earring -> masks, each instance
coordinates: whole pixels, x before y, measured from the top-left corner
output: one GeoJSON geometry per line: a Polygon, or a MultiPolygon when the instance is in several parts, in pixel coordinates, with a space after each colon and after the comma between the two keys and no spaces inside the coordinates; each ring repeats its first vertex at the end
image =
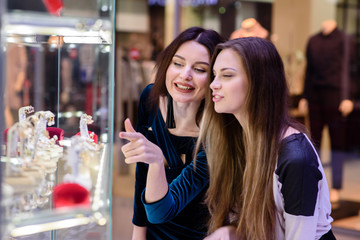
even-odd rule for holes
{"type": "Polygon", "coordinates": [[[170,94],[168,92],[167,95],[167,100],[168,98],[167,108],[166,125],[166,126],[168,129],[176,127],[174,119],[173,106],[173,100],[170,94]]]}

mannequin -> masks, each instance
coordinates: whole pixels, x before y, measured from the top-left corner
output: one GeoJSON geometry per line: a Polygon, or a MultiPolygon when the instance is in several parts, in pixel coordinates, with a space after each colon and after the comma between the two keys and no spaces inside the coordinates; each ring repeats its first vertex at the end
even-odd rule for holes
{"type": "Polygon", "coordinates": [[[343,163],[346,157],[346,118],[353,110],[354,104],[352,100],[351,85],[351,78],[350,65],[354,60],[353,56],[352,44],[348,35],[343,31],[337,28],[337,24],[335,20],[327,20],[322,23],[322,27],[320,32],[310,37],[308,42],[306,51],[307,65],[303,97],[299,103],[299,111],[305,115],[308,111],[312,137],[319,150],[321,143],[323,126],[327,125],[329,129],[331,145],[332,189],[330,192],[330,199],[332,203],[337,203],[340,199],[340,191],[342,187],[343,163]]]}
{"type": "Polygon", "coordinates": [[[258,21],[256,19],[252,18],[248,18],[243,21],[240,29],[236,30],[231,34],[230,39],[231,40],[232,39],[244,37],[257,37],[264,38],[264,39],[268,37],[268,31],[262,27],[258,21]]]}
{"type": "Polygon", "coordinates": [[[335,20],[330,19],[328,20],[323,21],[322,26],[322,32],[324,36],[325,34],[325,36],[330,34],[331,33],[337,28],[337,24],[335,20]]]}
{"type": "Polygon", "coordinates": [[[15,122],[19,121],[18,116],[18,112],[19,108],[23,106],[23,102],[22,93],[24,89],[24,83],[27,77],[27,69],[28,59],[26,48],[24,45],[15,43],[8,43],[7,48],[7,59],[6,66],[7,76],[6,83],[4,104],[5,108],[5,114],[6,128],[11,127],[15,122]]]}

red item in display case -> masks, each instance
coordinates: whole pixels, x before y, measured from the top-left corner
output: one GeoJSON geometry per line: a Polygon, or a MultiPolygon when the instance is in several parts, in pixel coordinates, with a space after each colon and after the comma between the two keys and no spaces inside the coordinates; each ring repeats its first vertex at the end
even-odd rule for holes
{"type": "Polygon", "coordinates": [[[90,207],[90,194],[88,190],[82,186],[76,183],[63,183],[54,187],[53,196],[53,204],[55,208],[68,207],[75,207],[73,206],[82,207],[86,207],[86,208],[90,207]]]}
{"type": "MultiPolygon", "coordinates": [[[[88,132],[91,138],[92,139],[95,141],[93,142],[97,144],[98,142],[98,138],[97,134],[93,133],[95,132],[89,131],[88,132]]],[[[76,136],[80,136],[81,135],[79,131],[76,135],[76,136]]]]}
{"type": "Polygon", "coordinates": [[[7,142],[7,135],[9,128],[8,128],[4,130],[3,135],[3,140],[2,144],[6,144],[7,142]]]}
{"type": "Polygon", "coordinates": [[[43,0],[43,2],[46,8],[50,14],[60,16],[60,13],[64,5],[62,0],[43,0]]]}
{"type": "Polygon", "coordinates": [[[54,127],[47,127],[46,129],[49,133],[49,137],[51,138],[55,135],[56,135],[58,139],[57,142],[64,139],[64,130],[60,128],[54,127]]]}

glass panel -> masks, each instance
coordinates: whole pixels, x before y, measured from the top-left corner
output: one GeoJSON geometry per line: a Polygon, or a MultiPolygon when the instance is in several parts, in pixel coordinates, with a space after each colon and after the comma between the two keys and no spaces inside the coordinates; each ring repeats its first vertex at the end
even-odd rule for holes
{"type": "Polygon", "coordinates": [[[25,1],[17,0],[0,0],[2,16],[1,21],[1,88],[4,93],[2,102],[4,109],[0,114],[3,134],[1,150],[1,169],[0,184],[4,194],[0,195],[1,205],[1,236],[5,239],[66,239],[86,239],[94,236],[98,239],[111,239],[111,201],[113,109],[113,1],[104,0],[70,1],[32,1],[32,6],[25,1]],[[43,4],[46,10],[37,6],[43,4]],[[54,3],[62,4],[61,8],[54,4],[54,3]]]}
{"type": "MultiPolygon", "coordinates": [[[[7,134],[7,144],[3,146],[2,162],[5,166],[4,185],[10,196],[4,196],[5,218],[17,227],[4,233],[15,237],[19,234],[24,235],[31,233],[31,229],[26,229],[27,224],[33,224],[33,215],[45,211],[49,211],[45,221],[38,217],[36,223],[41,232],[52,227],[53,220],[49,221],[52,215],[57,222],[62,217],[52,211],[55,203],[53,196],[55,187],[63,183],[74,182],[86,187],[89,191],[89,202],[93,209],[105,211],[109,206],[110,195],[109,184],[110,169],[109,138],[110,121],[108,104],[112,94],[109,90],[110,77],[111,45],[92,42],[91,38],[78,37],[68,38],[63,36],[9,35],[2,38],[5,56],[4,67],[6,73],[4,85],[5,93],[4,105],[7,134]],[[20,149],[18,145],[25,141],[31,141],[30,138],[19,136],[30,130],[19,126],[22,118],[27,121],[38,113],[49,110],[53,115],[54,119],[52,127],[64,130],[64,140],[60,141],[61,147],[51,145],[50,139],[46,138],[44,144],[49,144],[50,149],[45,149],[50,156],[58,149],[61,153],[58,158],[45,162],[38,146],[40,140],[32,145],[25,145],[20,149]],[[88,146],[74,142],[73,135],[81,135],[81,118],[85,112],[88,116],[85,128],[93,134],[92,138],[99,142],[93,149],[79,153],[80,164],[79,171],[85,171],[85,175],[79,172],[75,177],[74,170],[77,166],[72,163],[74,155],[74,144],[79,147],[88,146]],[[26,106],[32,111],[18,111],[26,106]]],[[[96,212],[101,224],[94,221],[88,221],[106,230],[109,214],[108,208],[106,212],[96,212]]],[[[25,133],[29,135],[36,135],[37,122],[32,122],[35,126],[32,131],[25,133]]],[[[50,232],[44,232],[37,236],[50,236],[50,232]]],[[[91,211],[83,216],[94,217],[91,211]]],[[[101,234],[108,233],[103,230],[101,234]]],[[[81,227],[82,231],[87,228],[81,227]]]]}
{"type": "Polygon", "coordinates": [[[82,112],[92,116],[94,122],[89,125],[90,130],[95,132],[99,137],[107,132],[108,126],[108,111],[107,107],[109,94],[108,90],[108,80],[109,76],[108,67],[109,63],[111,46],[108,44],[80,44],[70,42],[77,37],[71,38],[63,37],[64,41],[61,50],[60,70],[61,87],[59,85],[60,103],[59,126],[65,130],[67,136],[71,136],[79,132],[78,122],[82,112]]]}

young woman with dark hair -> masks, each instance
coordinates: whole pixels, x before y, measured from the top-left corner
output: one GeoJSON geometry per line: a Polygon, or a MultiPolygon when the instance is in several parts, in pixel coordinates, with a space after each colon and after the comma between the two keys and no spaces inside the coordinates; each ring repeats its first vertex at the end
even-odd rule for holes
{"type": "Polygon", "coordinates": [[[129,120],[125,121],[125,132],[120,132],[119,137],[131,141],[122,147],[126,163],[137,163],[135,189],[133,222],[134,226],[133,239],[202,239],[206,235],[209,213],[203,201],[208,184],[208,171],[206,158],[204,152],[199,153],[193,162],[194,157],[193,153],[199,130],[199,124],[202,114],[205,92],[208,85],[208,74],[210,58],[217,44],[223,42],[223,38],[216,32],[198,27],[192,27],[183,32],[159,55],[156,67],[155,82],[145,88],[140,98],[137,128],[135,132],[129,120]]]}

